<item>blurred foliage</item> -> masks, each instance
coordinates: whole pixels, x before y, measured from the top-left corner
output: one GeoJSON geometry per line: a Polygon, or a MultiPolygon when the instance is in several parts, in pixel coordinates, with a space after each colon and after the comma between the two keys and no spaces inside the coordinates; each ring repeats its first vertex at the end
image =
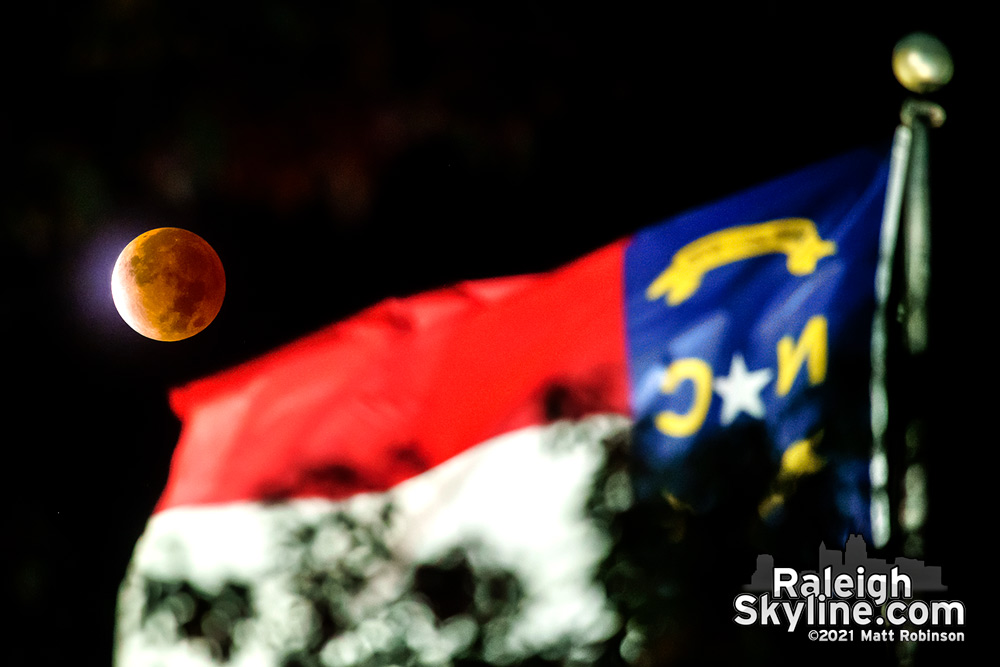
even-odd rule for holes
{"type": "MultiPolygon", "coordinates": [[[[829,482],[820,474],[801,483],[787,498],[790,507],[782,522],[763,522],[758,511],[760,500],[769,494],[768,475],[746,474],[746,462],[735,462],[727,476],[733,487],[726,499],[710,511],[698,516],[662,498],[639,502],[632,496],[632,464],[627,429],[602,440],[603,463],[593,476],[585,504],[586,523],[600,531],[609,546],[591,575],[618,619],[609,636],[564,635],[534,648],[511,641],[511,632],[522,620],[528,594],[522,573],[478,542],[459,542],[430,562],[404,562],[388,544],[396,510],[387,502],[366,511],[342,509],[320,515],[316,521],[285,523],[274,579],[289,582],[294,603],[287,621],[297,626],[277,647],[281,667],[368,665],[591,665],[653,667],[661,665],[733,664],[799,664],[809,645],[804,632],[789,634],[784,627],[739,626],[733,622],[733,599],[749,581],[760,553],[776,554],[782,565],[815,570],[819,542],[839,525],[824,514],[834,509],[817,502],[815,494],[829,482]],[[399,593],[386,596],[386,581],[402,580],[399,593]]],[[[230,659],[244,620],[259,618],[263,583],[227,582],[211,596],[186,581],[146,581],[142,626],[165,642],[207,643],[214,661],[224,665],[230,659]],[[172,614],[172,621],[152,628],[149,620],[162,610],[172,614]]],[[[860,656],[886,664],[892,656],[877,646],[825,646],[831,657],[860,656]]],[[[554,438],[550,446],[567,451],[575,436],[569,431],[554,438]]]]}

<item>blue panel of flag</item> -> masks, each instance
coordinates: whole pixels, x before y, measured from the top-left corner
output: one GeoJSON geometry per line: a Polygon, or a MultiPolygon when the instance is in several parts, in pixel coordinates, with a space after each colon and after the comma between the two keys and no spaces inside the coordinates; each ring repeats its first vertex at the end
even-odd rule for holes
{"type": "Polygon", "coordinates": [[[734,488],[758,478],[770,480],[761,505],[762,517],[781,518],[786,490],[804,479],[821,479],[845,537],[848,531],[870,535],[868,466],[871,440],[869,410],[870,354],[875,272],[888,170],[887,155],[864,149],[832,159],[644,230],[633,237],[625,253],[626,326],[632,409],[635,420],[636,488],[640,498],[659,494],[701,512],[723,503],[734,488]]]}

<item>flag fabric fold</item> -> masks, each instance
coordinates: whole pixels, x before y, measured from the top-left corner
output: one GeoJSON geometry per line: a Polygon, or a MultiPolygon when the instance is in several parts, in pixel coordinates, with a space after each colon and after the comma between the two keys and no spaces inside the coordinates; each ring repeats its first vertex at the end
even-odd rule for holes
{"type": "Polygon", "coordinates": [[[611,541],[597,506],[623,511],[635,503],[666,502],[693,513],[710,511],[752,478],[761,521],[781,523],[790,497],[801,492],[833,536],[868,532],[868,375],[874,277],[888,160],[880,153],[862,149],[664,222],[546,274],[478,281],[381,304],[247,364],[175,390],[169,399],[183,426],[166,487],[135,553],[120,596],[116,660],[121,666],[182,659],[192,664],[392,664],[407,655],[411,664],[449,664],[466,658],[506,664],[555,652],[582,663],[621,631],[621,619],[595,575],[611,541]],[[628,469],[611,469],[624,451],[628,469]]]}
{"type": "Polygon", "coordinates": [[[173,392],[170,403],[185,425],[159,511],[183,505],[306,497],[340,499],[364,491],[383,491],[487,439],[518,428],[595,413],[628,414],[621,272],[622,244],[615,244],[549,275],[478,281],[405,299],[388,300],[352,318],[244,366],[173,392]]]}

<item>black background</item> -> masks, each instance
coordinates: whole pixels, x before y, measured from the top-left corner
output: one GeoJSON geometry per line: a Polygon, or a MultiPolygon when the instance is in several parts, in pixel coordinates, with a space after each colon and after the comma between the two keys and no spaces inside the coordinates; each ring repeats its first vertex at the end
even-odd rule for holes
{"type": "Polygon", "coordinates": [[[925,399],[931,419],[931,501],[926,560],[942,567],[954,598],[967,600],[975,629],[976,566],[992,527],[987,487],[970,479],[995,445],[990,418],[993,343],[988,331],[990,229],[996,210],[983,206],[995,168],[988,144],[990,114],[977,92],[989,88],[988,41],[977,35],[985,19],[940,6],[897,5],[892,12],[839,3],[772,2],[653,11],[609,4],[320,2],[227,4],[107,1],[33,4],[7,13],[2,44],[0,300],[3,349],[4,591],[6,652],[15,664],[107,664],[111,657],[115,596],[133,547],[164,483],[180,425],[167,408],[166,390],[246,360],[383,299],[473,278],[546,270],[675,213],[859,145],[888,143],[906,93],[893,78],[889,60],[896,40],[916,29],[933,32],[949,46],[956,62],[955,80],[932,98],[947,108],[949,121],[933,133],[934,283],[931,367],[907,389],[925,399]],[[213,244],[227,269],[227,299],[215,323],[191,340],[166,345],[132,333],[113,309],[108,278],[119,250],[140,232],[160,225],[190,228],[213,244]]]}

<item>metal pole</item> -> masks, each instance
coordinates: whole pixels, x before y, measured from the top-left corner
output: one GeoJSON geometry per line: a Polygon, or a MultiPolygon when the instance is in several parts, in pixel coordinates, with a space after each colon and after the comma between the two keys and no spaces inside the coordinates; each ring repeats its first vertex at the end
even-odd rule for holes
{"type": "MultiPolygon", "coordinates": [[[[929,347],[928,302],[930,291],[931,232],[930,227],[929,129],[943,124],[946,115],[941,107],[924,99],[910,98],[903,104],[900,130],[908,130],[909,143],[902,198],[902,229],[903,285],[901,300],[901,338],[905,350],[899,350],[898,375],[889,403],[899,429],[887,431],[888,407],[882,425],[881,441],[874,429],[873,472],[877,455],[885,465],[880,499],[887,502],[889,520],[883,523],[889,532],[880,536],[882,545],[892,542],[893,548],[903,552],[894,554],[919,559],[924,555],[924,529],[928,508],[926,459],[926,399],[913,389],[927,373],[927,352],[929,347]]],[[[917,33],[900,40],[893,53],[893,68],[897,78],[908,90],[920,94],[934,91],[947,83],[954,72],[951,57],[944,45],[930,35],[917,33]]],[[[898,664],[909,667],[917,659],[917,643],[901,642],[895,647],[898,664]]],[[[873,473],[873,533],[877,490],[873,473]]],[[[887,337],[884,344],[888,348],[891,341],[887,337]]]]}
{"type": "MultiPolygon", "coordinates": [[[[903,345],[908,355],[902,375],[920,365],[928,346],[928,301],[930,282],[930,216],[928,152],[928,129],[942,125],[946,117],[943,109],[930,101],[912,98],[905,101],[894,139],[875,286],[876,306],[872,343],[871,417],[873,447],[870,474],[872,485],[872,532],[876,548],[885,548],[891,541],[911,558],[923,555],[922,528],[927,506],[925,477],[920,462],[924,428],[920,411],[909,403],[899,403],[900,387],[908,387],[913,383],[898,383],[890,401],[889,361],[893,354],[895,337],[889,332],[894,308],[890,302],[900,222],[902,226],[903,281],[901,303],[903,345]]],[[[892,66],[897,79],[911,92],[924,93],[938,89],[949,81],[954,71],[949,52],[935,37],[917,32],[901,40],[894,48],[892,66]]]]}
{"type": "Polygon", "coordinates": [[[872,487],[871,518],[874,546],[880,549],[886,546],[892,534],[894,504],[891,500],[888,451],[889,404],[887,382],[888,370],[890,305],[889,300],[896,255],[898,231],[910,155],[912,134],[909,126],[904,124],[897,127],[893,140],[886,196],[883,212],[878,263],[875,278],[875,293],[876,303],[873,325],[871,356],[872,367],[870,408],[873,445],[870,475],[872,487]]]}
{"type": "MultiPolygon", "coordinates": [[[[946,115],[941,107],[928,101],[910,99],[904,105],[901,117],[912,133],[909,167],[906,181],[903,230],[905,289],[903,300],[903,333],[908,353],[905,372],[908,387],[917,386],[927,370],[928,328],[928,299],[930,291],[930,245],[929,128],[941,126],[946,115]]],[[[920,559],[924,553],[924,527],[928,508],[926,459],[926,406],[919,395],[908,396],[903,444],[897,458],[899,469],[899,505],[897,510],[900,544],[904,556],[920,559]]]]}
{"type": "Polygon", "coordinates": [[[934,103],[909,99],[904,105],[901,114],[903,123],[910,128],[912,136],[908,174],[906,179],[905,216],[905,259],[906,293],[905,303],[907,347],[912,355],[922,354],[927,349],[927,305],[930,281],[930,211],[929,182],[929,128],[942,125],[945,118],[944,110],[934,103]]]}

